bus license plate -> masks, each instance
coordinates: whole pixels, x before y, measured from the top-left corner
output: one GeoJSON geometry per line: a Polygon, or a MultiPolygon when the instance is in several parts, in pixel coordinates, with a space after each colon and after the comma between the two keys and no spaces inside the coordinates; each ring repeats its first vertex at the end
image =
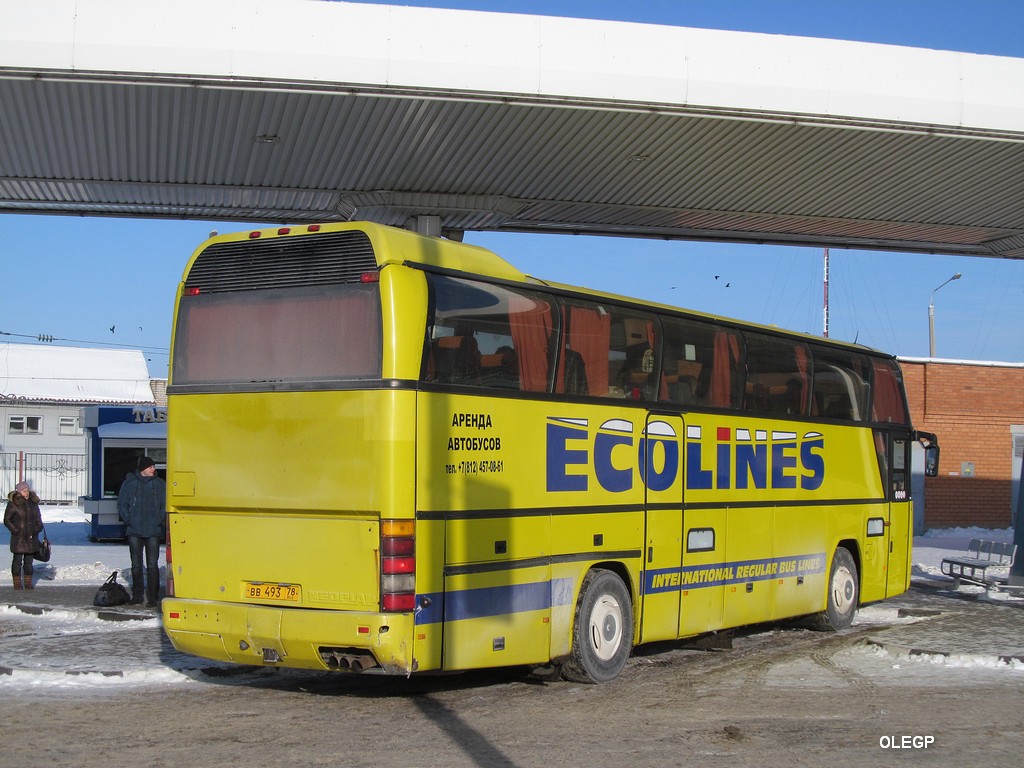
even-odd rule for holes
{"type": "Polygon", "coordinates": [[[296,602],[300,601],[300,585],[256,582],[244,582],[244,592],[246,598],[254,599],[296,602]]]}

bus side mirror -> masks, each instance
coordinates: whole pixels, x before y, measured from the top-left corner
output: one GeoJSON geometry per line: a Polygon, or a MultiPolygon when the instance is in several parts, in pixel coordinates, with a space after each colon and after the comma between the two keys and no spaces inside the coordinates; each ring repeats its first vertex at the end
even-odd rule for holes
{"type": "Polygon", "coordinates": [[[918,432],[916,438],[924,449],[925,453],[925,475],[928,477],[938,477],[940,448],[935,435],[930,433],[918,432]]]}

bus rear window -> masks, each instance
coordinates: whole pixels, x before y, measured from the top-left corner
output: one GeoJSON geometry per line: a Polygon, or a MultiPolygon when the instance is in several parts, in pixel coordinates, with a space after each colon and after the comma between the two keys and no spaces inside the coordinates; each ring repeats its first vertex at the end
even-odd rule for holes
{"type": "Polygon", "coordinates": [[[350,379],[381,378],[381,317],[377,283],[228,292],[181,297],[175,340],[172,385],[330,381],[350,379]]]}

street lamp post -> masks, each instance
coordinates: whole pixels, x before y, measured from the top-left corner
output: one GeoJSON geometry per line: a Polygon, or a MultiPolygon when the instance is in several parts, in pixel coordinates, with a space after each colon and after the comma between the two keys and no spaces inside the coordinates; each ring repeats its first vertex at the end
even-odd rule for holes
{"type": "Polygon", "coordinates": [[[934,289],[931,294],[928,309],[929,331],[929,357],[934,359],[935,355],[934,317],[934,296],[936,292],[950,282],[956,280],[960,279],[962,275],[958,272],[934,289]]]}

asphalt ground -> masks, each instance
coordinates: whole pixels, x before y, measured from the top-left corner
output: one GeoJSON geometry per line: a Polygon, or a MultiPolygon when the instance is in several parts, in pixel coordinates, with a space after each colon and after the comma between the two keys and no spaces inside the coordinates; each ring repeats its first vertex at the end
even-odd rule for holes
{"type": "MultiPolygon", "coordinates": [[[[98,586],[69,586],[43,581],[33,591],[16,591],[10,586],[0,587],[0,605],[13,608],[0,623],[0,675],[22,670],[64,675],[97,674],[116,677],[167,667],[181,672],[226,675],[235,667],[181,654],[174,650],[163,632],[159,610],[142,606],[94,607],[92,602],[98,586]],[[53,618],[54,630],[46,630],[46,617],[53,618]]],[[[879,604],[893,609],[900,618],[915,618],[913,622],[882,623],[859,637],[892,653],[951,657],[964,656],[986,660],[1024,663],[1024,599],[968,588],[953,590],[951,582],[915,579],[908,592],[879,604]]]]}

